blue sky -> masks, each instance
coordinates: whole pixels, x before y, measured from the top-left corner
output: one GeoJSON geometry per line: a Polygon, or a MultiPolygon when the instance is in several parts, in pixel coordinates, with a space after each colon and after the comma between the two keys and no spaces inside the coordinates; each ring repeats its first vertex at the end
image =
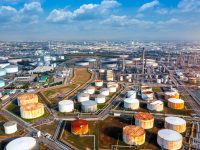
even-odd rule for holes
{"type": "Polygon", "coordinates": [[[0,40],[107,40],[111,39],[124,40],[128,39],[139,40],[200,40],[200,0],[0,0],[0,40]]]}

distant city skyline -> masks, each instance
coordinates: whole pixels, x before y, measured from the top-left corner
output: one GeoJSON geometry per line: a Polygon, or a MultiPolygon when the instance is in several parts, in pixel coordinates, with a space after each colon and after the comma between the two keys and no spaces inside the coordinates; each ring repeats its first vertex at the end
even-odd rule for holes
{"type": "Polygon", "coordinates": [[[162,0],[0,0],[0,40],[9,40],[13,41],[28,40],[125,40],[129,39],[138,40],[200,40],[200,0],[174,0],[170,1],[162,0]]]}

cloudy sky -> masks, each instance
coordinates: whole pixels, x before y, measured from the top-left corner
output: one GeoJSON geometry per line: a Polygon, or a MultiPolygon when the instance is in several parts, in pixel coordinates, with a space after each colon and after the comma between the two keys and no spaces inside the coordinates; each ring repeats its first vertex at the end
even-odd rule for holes
{"type": "Polygon", "coordinates": [[[200,0],[0,0],[0,40],[107,40],[111,39],[124,40],[128,39],[143,40],[200,40],[200,0]]]}

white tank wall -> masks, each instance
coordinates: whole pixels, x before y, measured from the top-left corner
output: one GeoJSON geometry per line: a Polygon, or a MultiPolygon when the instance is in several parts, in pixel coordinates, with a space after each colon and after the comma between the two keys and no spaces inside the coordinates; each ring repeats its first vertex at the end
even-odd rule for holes
{"type": "Polygon", "coordinates": [[[65,101],[60,101],[58,107],[59,107],[59,111],[62,112],[72,112],[74,109],[74,105],[73,101],[69,100],[63,100],[65,101]]]}
{"type": "Polygon", "coordinates": [[[12,134],[16,132],[17,130],[17,122],[16,124],[10,125],[4,125],[4,128],[5,134],[12,134]]]}

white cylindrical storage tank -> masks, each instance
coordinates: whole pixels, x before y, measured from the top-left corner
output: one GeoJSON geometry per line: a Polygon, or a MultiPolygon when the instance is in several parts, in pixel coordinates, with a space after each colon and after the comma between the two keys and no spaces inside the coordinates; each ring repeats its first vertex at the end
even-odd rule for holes
{"type": "Polygon", "coordinates": [[[117,91],[117,88],[115,86],[111,86],[109,87],[108,88],[110,93],[113,93],[117,91]]]}
{"type": "Polygon", "coordinates": [[[0,88],[5,86],[5,81],[0,79],[0,88]]]}
{"type": "Polygon", "coordinates": [[[96,93],[95,92],[95,87],[91,86],[90,86],[86,88],[85,93],[92,94],[96,93]]]}
{"type": "Polygon", "coordinates": [[[105,95],[103,96],[108,96],[109,94],[109,89],[107,88],[103,88],[101,89],[100,90],[100,94],[105,95]]]}
{"type": "Polygon", "coordinates": [[[4,68],[7,74],[8,73],[17,73],[18,71],[18,66],[14,65],[10,65],[8,66],[7,66],[4,68]]]}
{"type": "Polygon", "coordinates": [[[112,86],[115,86],[117,89],[119,87],[118,83],[114,82],[108,82],[107,85],[108,88],[112,86]]]}
{"type": "Polygon", "coordinates": [[[103,81],[101,80],[96,80],[95,82],[95,86],[99,87],[103,86],[103,81]]]}
{"type": "Polygon", "coordinates": [[[139,100],[134,98],[128,98],[124,99],[124,108],[127,109],[135,110],[139,108],[139,100]]]}
{"type": "Polygon", "coordinates": [[[161,83],[161,79],[156,79],[156,81],[159,85],[161,83]]]}
{"type": "Polygon", "coordinates": [[[181,134],[176,131],[168,129],[162,129],[158,131],[157,140],[158,145],[165,149],[172,150],[177,150],[181,149],[182,145],[182,143],[183,139],[181,134]]]}
{"type": "Polygon", "coordinates": [[[94,112],[97,110],[97,102],[89,100],[90,101],[85,101],[81,103],[81,107],[82,111],[87,113],[94,112]]]}
{"type": "Polygon", "coordinates": [[[49,55],[45,55],[43,58],[45,62],[51,61],[51,56],[49,55]]]}
{"type": "Polygon", "coordinates": [[[164,103],[162,101],[158,100],[147,104],[147,108],[152,111],[163,111],[164,107],[164,103]]]}
{"type": "Polygon", "coordinates": [[[77,97],[78,102],[82,102],[87,101],[90,99],[90,95],[87,93],[80,93],[77,97]]]}
{"type": "Polygon", "coordinates": [[[5,123],[4,122],[4,126],[3,124],[4,128],[5,134],[12,134],[16,132],[17,130],[17,122],[15,121],[10,121],[5,123]]]}
{"type": "Polygon", "coordinates": [[[184,119],[177,117],[166,117],[165,120],[165,128],[177,131],[177,132],[182,133],[186,131],[186,121],[184,119]]]}
{"type": "Polygon", "coordinates": [[[19,137],[21,138],[17,138],[13,140],[6,145],[5,150],[31,150],[38,149],[38,147],[36,139],[31,137],[19,137]]]}
{"type": "Polygon", "coordinates": [[[84,66],[82,67],[86,66],[89,66],[89,62],[85,61],[80,61],[82,62],[76,62],[76,64],[74,65],[79,66],[84,66]]]}
{"type": "Polygon", "coordinates": [[[124,80],[122,75],[121,77],[120,75],[120,81],[123,81],[124,80]]]}
{"type": "Polygon", "coordinates": [[[105,103],[106,102],[106,98],[105,95],[99,94],[95,97],[95,101],[99,104],[105,103]]]}
{"type": "Polygon", "coordinates": [[[6,71],[5,70],[0,68],[0,77],[1,77],[6,75],[6,71]]]}
{"type": "Polygon", "coordinates": [[[92,62],[96,62],[96,59],[94,58],[86,58],[85,61],[92,62]]]}
{"type": "Polygon", "coordinates": [[[126,94],[127,98],[136,98],[136,91],[132,90],[126,92],[128,93],[126,94]]]}
{"type": "Polygon", "coordinates": [[[149,101],[153,100],[154,96],[154,93],[149,91],[145,92],[143,92],[142,95],[142,99],[145,100],[149,101]]]}
{"type": "Polygon", "coordinates": [[[74,109],[74,104],[72,100],[63,100],[58,103],[58,107],[60,112],[72,112],[74,109]]]}
{"type": "Polygon", "coordinates": [[[106,71],[103,69],[99,69],[99,73],[104,73],[106,71]]]}

